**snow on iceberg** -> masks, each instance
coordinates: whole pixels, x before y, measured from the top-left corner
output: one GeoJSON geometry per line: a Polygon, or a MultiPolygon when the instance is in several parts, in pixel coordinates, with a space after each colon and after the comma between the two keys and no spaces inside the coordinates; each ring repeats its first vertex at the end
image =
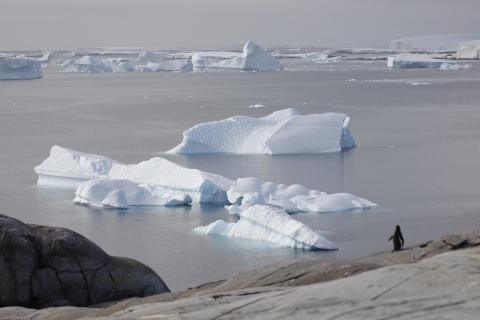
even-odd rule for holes
{"type": "Polygon", "coordinates": [[[264,118],[256,118],[244,116],[237,116],[223,120],[198,124],[183,133],[183,140],[179,145],[168,151],[170,153],[226,153],[249,154],[280,154],[337,152],[355,146],[355,141],[349,129],[350,118],[344,114],[332,113],[301,115],[296,109],[289,108],[272,113],[264,118]]]}
{"type": "Polygon", "coordinates": [[[478,41],[474,41],[463,43],[462,45],[454,55],[456,59],[480,59],[480,40],[476,40],[478,41]]]}
{"type": "Polygon", "coordinates": [[[329,194],[315,190],[309,190],[305,186],[297,184],[288,186],[271,182],[264,182],[257,178],[252,177],[248,178],[241,178],[233,183],[227,193],[228,199],[230,203],[246,207],[258,204],[263,204],[278,207],[290,213],[301,212],[314,212],[318,213],[331,212],[340,212],[358,209],[368,209],[376,206],[376,204],[364,199],[348,193],[343,193],[329,194]]]}
{"type": "Polygon", "coordinates": [[[443,69],[447,69],[451,67],[450,65],[455,65],[455,63],[451,61],[440,59],[433,58],[432,56],[423,54],[417,54],[404,53],[394,56],[388,57],[387,62],[387,66],[390,68],[424,68],[443,69]]]}
{"type": "Polygon", "coordinates": [[[219,61],[215,61],[211,62],[210,60],[199,54],[193,54],[192,57],[193,70],[198,71],[212,69],[235,69],[249,71],[276,71],[283,70],[283,67],[279,60],[274,57],[252,41],[249,41],[244,45],[241,57],[234,57],[230,59],[226,59],[219,61]]]}
{"type": "Polygon", "coordinates": [[[234,223],[227,223],[222,220],[218,220],[206,226],[197,227],[194,231],[200,233],[208,235],[216,235],[234,238],[266,241],[280,246],[291,247],[298,249],[319,250],[336,250],[336,246],[327,239],[306,225],[294,219],[281,209],[270,206],[262,205],[255,205],[250,207],[243,207],[233,206],[229,207],[230,213],[239,215],[240,219],[234,223]]]}
{"type": "Polygon", "coordinates": [[[76,189],[74,202],[77,204],[109,208],[127,209],[129,206],[148,205],[174,206],[190,204],[192,200],[186,193],[160,186],[137,184],[127,180],[104,179],[100,178],[81,183],[76,189]]]}
{"type": "Polygon", "coordinates": [[[206,203],[218,203],[223,204],[227,203],[226,191],[230,188],[232,181],[226,177],[194,169],[185,168],[163,158],[158,157],[135,164],[127,165],[102,156],[83,153],[57,146],[53,146],[47,159],[33,170],[39,175],[37,185],[68,188],[76,188],[83,182],[94,179],[103,178],[117,180],[128,180],[143,187],[147,184],[151,188],[167,189],[185,193],[195,202],[206,203]]]}
{"type": "Polygon", "coordinates": [[[408,37],[392,40],[388,49],[394,50],[417,51],[455,51],[459,49],[462,43],[474,40],[480,39],[480,34],[440,34],[434,35],[408,37]]]}
{"type": "Polygon", "coordinates": [[[41,68],[41,62],[36,60],[20,56],[15,57],[11,56],[0,56],[0,80],[10,80],[31,79],[40,78],[43,76],[41,68]]]}
{"type": "Polygon", "coordinates": [[[144,72],[150,72],[173,71],[177,71],[186,72],[193,71],[193,65],[191,59],[184,60],[176,59],[167,60],[160,62],[149,62],[145,65],[140,65],[136,66],[135,71],[144,72]]]}

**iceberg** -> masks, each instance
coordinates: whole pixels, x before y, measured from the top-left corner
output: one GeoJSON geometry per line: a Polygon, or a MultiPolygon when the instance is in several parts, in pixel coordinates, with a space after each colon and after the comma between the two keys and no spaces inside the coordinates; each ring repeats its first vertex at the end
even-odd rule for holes
{"type": "Polygon", "coordinates": [[[36,60],[20,56],[15,57],[11,56],[4,56],[0,55],[0,80],[14,80],[29,79],[42,78],[41,62],[36,60]]]}
{"type": "Polygon", "coordinates": [[[462,45],[454,55],[456,59],[476,59],[476,60],[480,59],[480,40],[476,40],[478,41],[474,41],[463,43],[462,45]]]}
{"type": "Polygon", "coordinates": [[[394,56],[388,57],[387,62],[387,66],[390,68],[422,68],[445,69],[452,69],[451,65],[455,65],[454,62],[442,59],[436,59],[429,55],[421,54],[417,54],[404,53],[394,56]]]}
{"type": "Polygon", "coordinates": [[[480,39],[480,34],[439,34],[437,35],[433,35],[408,37],[392,40],[390,44],[389,49],[393,50],[416,51],[457,51],[463,43],[474,40],[480,39]]]}
{"type": "Polygon", "coordinates": [[[81,183],[76,189],[74,203],[78,204],[98,207],[124,209],[130,206],[148,205],[171,206],[176,206],[189,204],[193,201],[188,194],[172,189],[160,186],[152,185],[137,184],[127,180],[120,180],[99,178],[81,183]]]}
{"type": "Polygon", "coordinates": [[[249,207],[230,206],[229,210],[231,214],[238,214],[240,218],[236,223],[227,223],[222,220],[218,220],[208,225],[195,228],[194,231],[202,234],[222,236],[232,238],[259,240],[273,243],[280,246],[311,250],[333,250],[337,249],[335,245],[327,239],[306,225],[294,219],[281,209],[265,205],[256,205],[249,207]]]}
{"type": "Polygon", "coordinates": [[[109,72],[113,72],[112,62],[108,59],[95,56],[86,55],[81,58],[75,60],[69,61],[65,64],[63,72],[84,73],[94,73],[109,72]]]}
{"type": "Polygon", "coordinates": [[[237,116],[223,120],[199,124],[183,132],[183,141],[167,153],[225,153],[248,154],[281,154],[338,152],[345,149],[355,147],[355,141],[349,128],[350,118],[344,114],[332,113],[301,115],[296,109],[288,108],[273,113],[265,117],[259,118],[244,116],[237,116]]]}
{"type": "Polygon", "coordinates": [[[135,71],[144,72],[150,72],[173,71],[177,71],[186,72],[193,71],[193,65],[191,59],[184,60],[176,59],[167,60],[160,62],[149,62],[145,65],[140,65],[136,66],[135,71]]]}
{"type": "Polygon", "coordinates": [[[305,186],[297,184],[288,186],[271,182],[265,182],[257,178],[251,177],[247,178],[241,178],[233,183],[227,193],[228,199],[230,203],[246,207],[259,204],[277,207],[289,213],[302,212],[313,212],[317,213],[350,211],[357,209],[363,210],[376,207],[376,204],[367,200],[348,193],[343,193],[329,194],[315,190],[309,190],[305,186]]]}
{"type": "Polygon", "coordinates": [[[212,62],[200,54],[193,54],[192,57],[193,70],[198,71],[212,69],[226,69],[250,71],[279,71],[284,69],[280,61],[252,41],[249,41],[244,45],[241,57],[234,57],[230,59],[226,59],[212,62]]]}
{"type": "MultiPolygon", "coordinates": [[[[157,157],[135,164],[126,165],[106,157],[84,153],[57,146],[53,146],[47,159],[41,164],[35,167],[34,171],[39,175],[37,185],[65,188],[76,188],[83,182],[96,179],[128,180],[146,189],[154,195],[159,195],[163,192],[171,192],[176,191],[187,194],[194,202],[205,203],[215,203],[224,204],[228,202],[226,192],[230,187],[232,181],[226,177],[194,169],[185,168],[163,158],[157,157]]],[[[123,190],[122,188],[116,187],[116,189],[123,190]]]]}

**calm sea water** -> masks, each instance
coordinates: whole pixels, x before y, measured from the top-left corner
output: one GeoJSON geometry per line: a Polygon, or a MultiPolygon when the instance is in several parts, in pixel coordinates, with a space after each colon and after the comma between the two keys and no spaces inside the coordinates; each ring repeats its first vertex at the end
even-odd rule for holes
{"type": "Polygon", "coordinates": [[[408,246],[447,233],[480,226],[480,194],[478,166],[480,150],[480,65],[464,71],[413,70],[386,71],[383,62],[346,64],[333,68],[329,65],[312,72],[245,73],[240,72],[212,73],[75,74],[47,73],[42,80],[0,82],[0,212],[30,223],[54,225],[70,228],[93,240],[110,254],[135,258],[154,268],[174,291],[209,281],[228,277],[243,269],[274,262],[303,258],[314,259],[352,258],[391,248],[387,239],[396,224],[402,225],[408,246]],[[222,207],[202,206],[175,208],[152,207],[132,208],[127,211],[106,211],[77,206],[72,203],[73,192],[38,188],[33,168],[47,157],[50,147],[55,144],[86,152],[106,155],[120,161],[132,163],[156,156],[180,142],[182,131],[197,123],[238,115],[262,116],[284,107],[294,107],[305,113],[342,112],[352,116],[352,129],[360,147],[341,154],[272,156],[165,156],[171,160],[186,166],[218,173],[232,178],[254,176],[280,183],[297,183],[328,192],[351,192],[380,204],[376,210],[337,214],[295,214],[296,218],[325,233],[341,249],[335,252],[311,252],[280,248],[260,242],[234,240],[198,235],[190,231],[197,226],[207,224],[217,219],[231,219],[222,207]],[[261,102],[266,108],[251,109],[247,106],[261,102]]]}

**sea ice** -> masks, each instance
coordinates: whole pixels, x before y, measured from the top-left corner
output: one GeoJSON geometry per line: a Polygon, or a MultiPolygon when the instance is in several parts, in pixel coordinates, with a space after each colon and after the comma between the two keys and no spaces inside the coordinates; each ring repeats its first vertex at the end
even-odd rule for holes
{"type": "Polygon", "coordinates": [[[264,182],[257,178],[251,177],[249,178],[241,178],[233,183],[227,193],[228,199],[230,203],[246,207],[258,204],[263,204],[278,207],[290,213],[299,212],[315,212],[319,213],[330,212],[339,212],[348,211],[356,209],[368,209],[376,206],[376,204],[364,199],[348,193],[343,193],[329,194],[315,190],[309,190],[305,186],[297,184],[288,186],[271,182],[264,182]]]}
{"type": "Polygon", "coordinates": [[[462,43],[474,40],[480,39],[480,34],[439,34],[437,35],[417,36],[398,39],[391,41],[389,48],[393,50],[418,51],[455,51],[459,49],[462,43]]]}
{"type": "Polygon", "coordinates": [[[47,159],[33,170],[39,175],[37,185],[68,188],[75,188],[83,182],[100,178],[118,180],[128,180],[143,187],[172,190],[187,194],[194,202],[227,204],[226,192],[230,187],[232,181],[226,177],[194,169],[185,168],[163,158],[158,157],[135,164],[127,165],[102,156],[83,153],[57,146],[53,146],[47,159]]]}
{"type": "Polygon", "coordinates": [[[183,140],[179,145],[168,151],[170,153],[226,153],[249,154],[280,154],[337,152],[355,146],[355,141],[349,129],[350,118],[344,114],[332,113],[301,115],[296,109],[288,108],[273,113],[263,118],[256,118],[244,116],[237,116],[223,120],[198,124],[183,133],[183,140]]]}
{"type": "Polygon", "coordinates": [[[243,207],[233,206],[229,207],[230,213],[239,215],[240,219],[234,223],[227,223],[222,220],[218,220],[206,226],[197,227],[194,231],[208,235],[217,235],[231,238],[235,238],[255,240],[260,240],[276,244],[280,246],[291,247],[299,249],[318,250],[335,250],[336,246],[327,239],[306,225],[294,219],[283,210],[275,207],[264,205],[255,205],[248,207],[243,207]]]}
{"type": "Polygon", "coordinates": [[[124,209],[130,206],[147,205],[174,206],[190,204],[193,200],[186,193],[160,186],[137,184],[129,180],[120,180],[100,178],[81,183],[76,189],[74,202],[77,204],[100,207],[124,209]]]}
{"type": "Polygon", "coordinates": [[[455,65],[454,62],[442,59],[438,59],[434,58],[429,55],[421,54],[417,54],[404,53],[394,56],[388,57],[387,64],[388,68],[428,68],[439,69],[441,68],[446,69],[450,67],[449,65],[455,65]]]}
{"type": "Polygon", "coordinates": [[[20,56],[15,57],[11,56],[6,56],[0,55],[0,80],[10,80],[31,79],[40,78],[43,76],[41,68],[41,62],[36,60],[20,56]]]}

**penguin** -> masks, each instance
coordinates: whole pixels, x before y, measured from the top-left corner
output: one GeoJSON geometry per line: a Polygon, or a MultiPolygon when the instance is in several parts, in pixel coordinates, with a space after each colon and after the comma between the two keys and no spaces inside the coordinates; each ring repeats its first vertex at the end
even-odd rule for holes
{"type": "Polygon", "coordinates": [[[399,225],[396,225],[395,231],[394,234],[387,240],[389,241],[393,240],[393,248],[392,252],[401,250],[404,244],[404,239],[399,225]]]}

